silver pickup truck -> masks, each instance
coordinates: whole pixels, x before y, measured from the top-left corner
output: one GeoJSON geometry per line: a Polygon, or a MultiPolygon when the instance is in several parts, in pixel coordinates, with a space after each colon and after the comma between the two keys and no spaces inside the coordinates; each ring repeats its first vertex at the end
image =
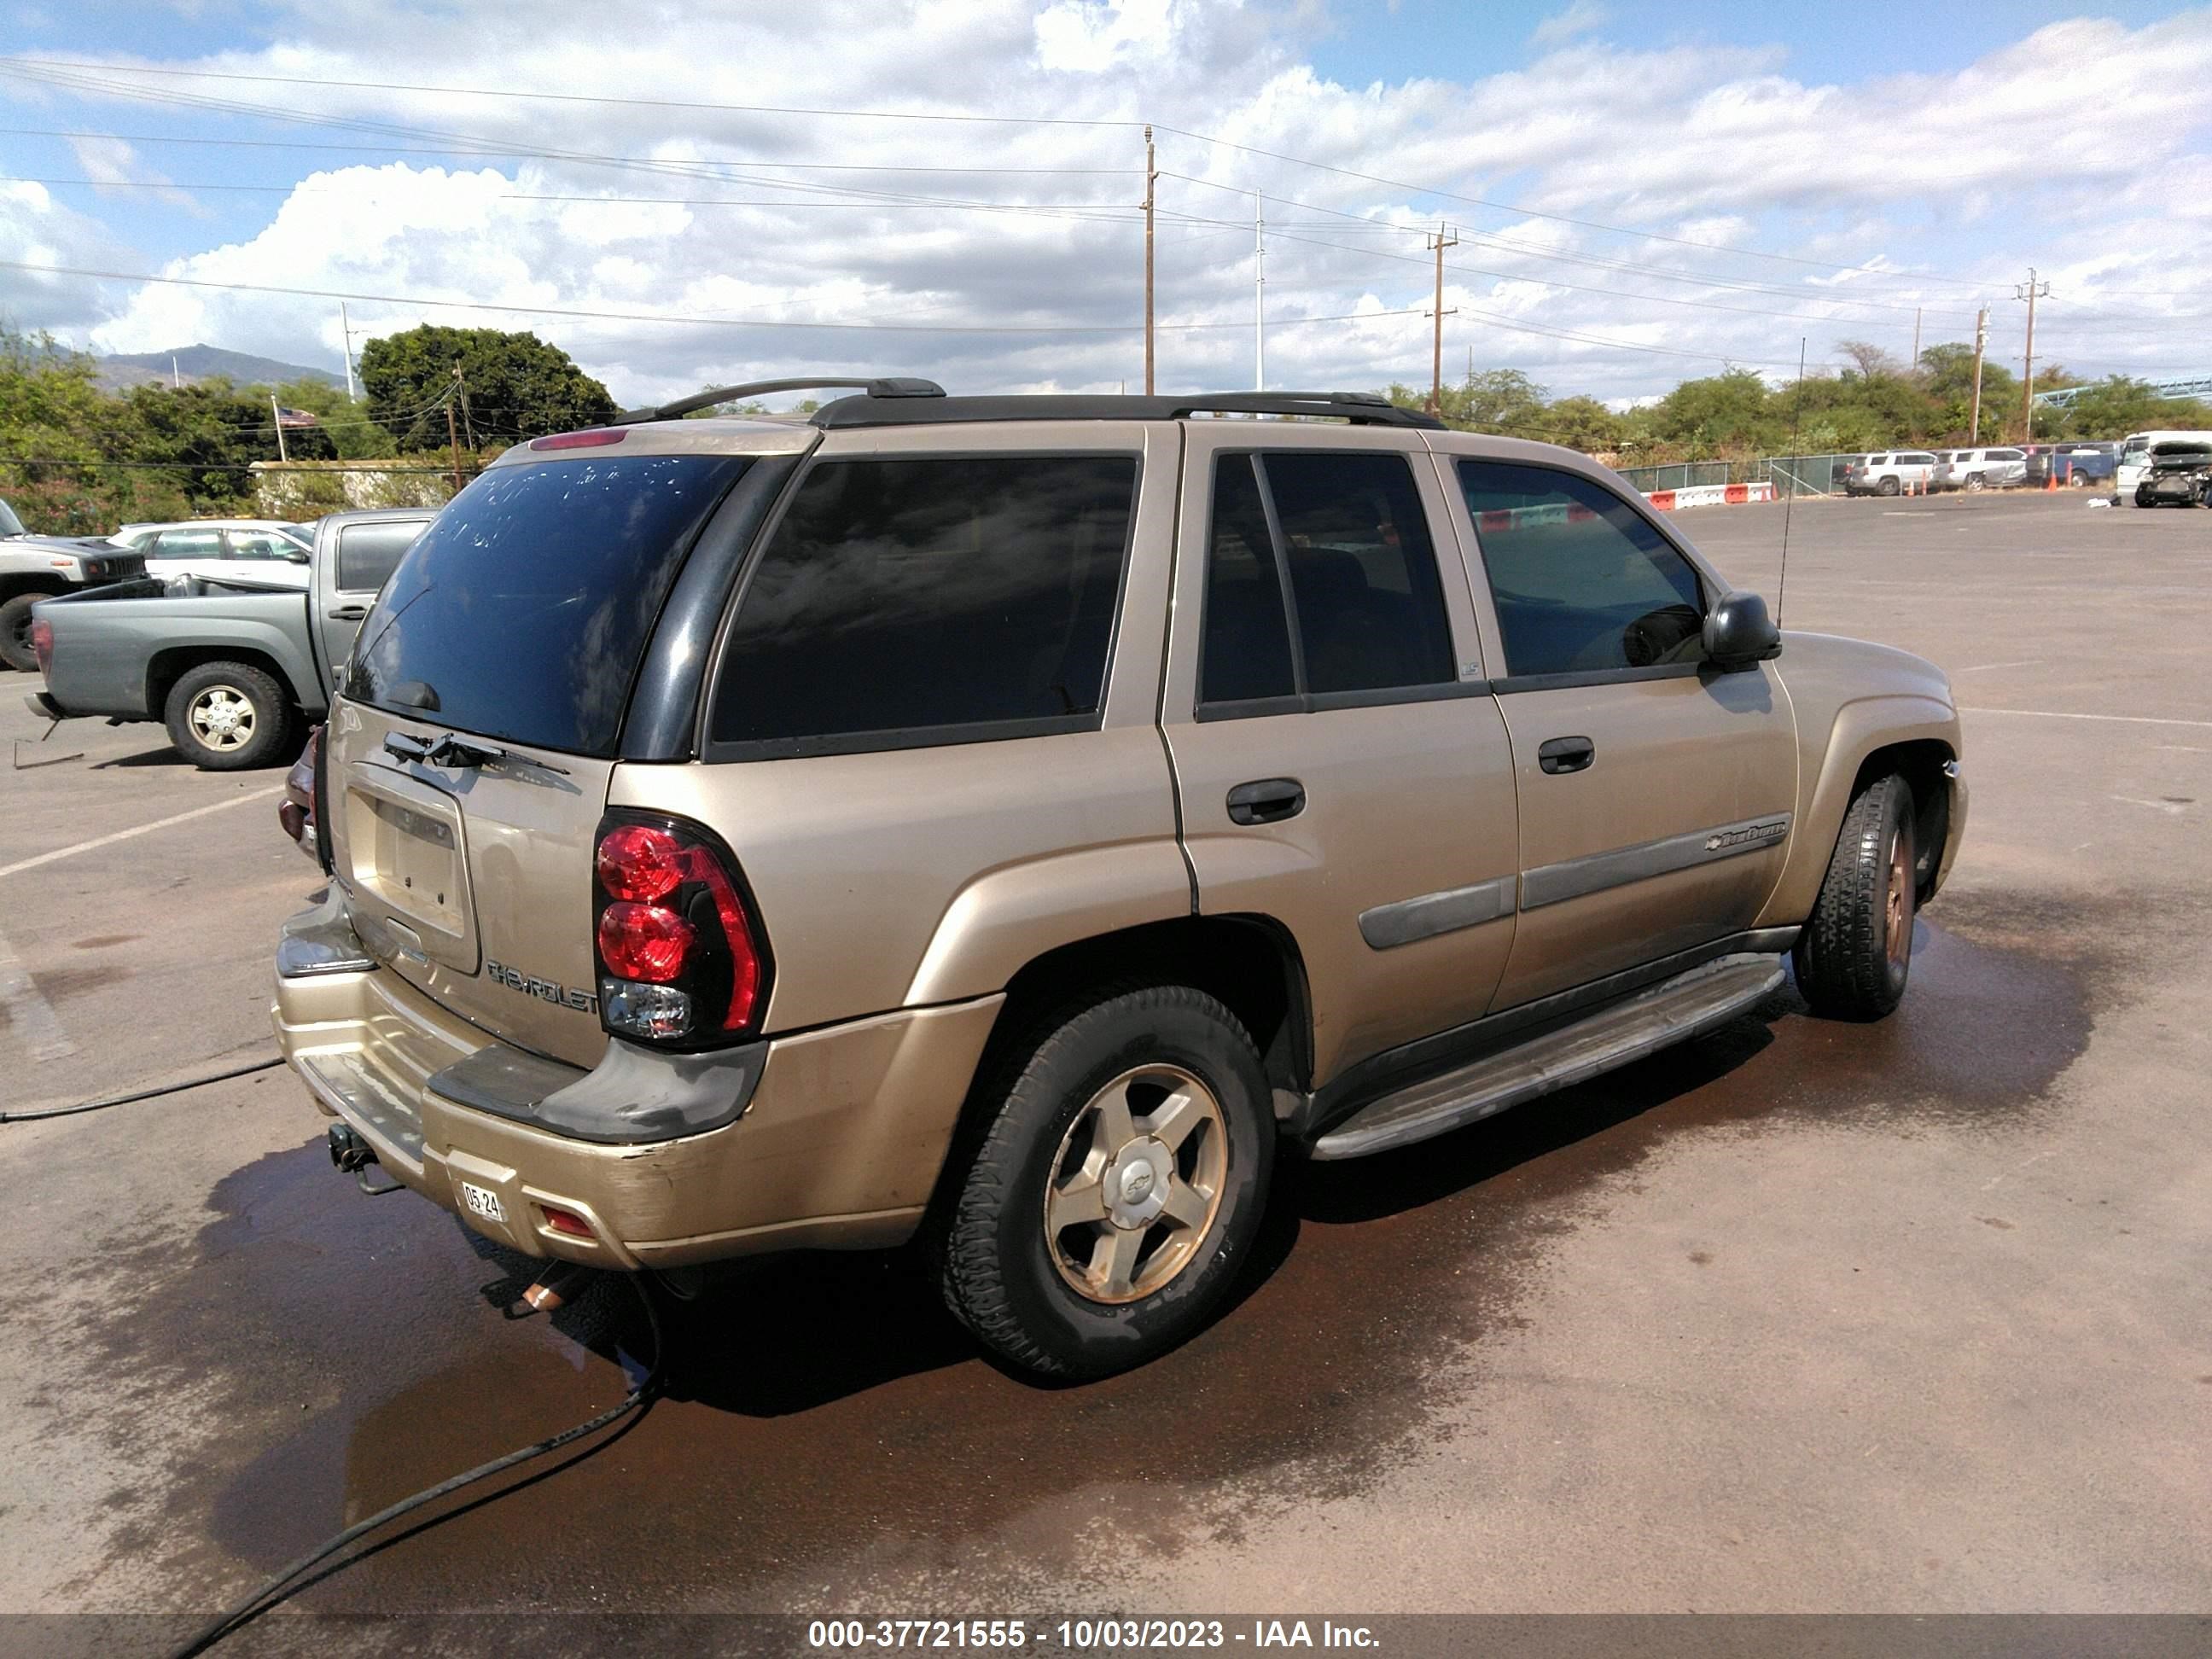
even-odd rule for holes
{"type": "Polygon", "coordinates": [[[333,514],[317,522],[308,589],[263,587],[228,580],[194,580],[179,593],[148,579],[39,601],[33,608],[33,644],[46,688],[28,699],[33,710],[53,718],[104,716],[114,721],[163,721],[178,750],[204,770],[241,770],[287,760],[299,721],[319,718],[327,708],[334,671],[344,663],[363,617],[401,556],[435,515],[422,508],[333,514]]]}

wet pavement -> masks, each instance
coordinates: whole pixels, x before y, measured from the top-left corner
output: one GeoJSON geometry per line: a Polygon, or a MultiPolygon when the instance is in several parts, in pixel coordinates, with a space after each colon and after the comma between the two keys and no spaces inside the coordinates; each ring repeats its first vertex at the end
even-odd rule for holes
{"type": "MultiPolygon", "coordinates": [[[[2212,607],[2197,515],[2096,514],[2100,545],[2081,551],[2081,505],[2064,499],[1806,507],[1794,520],[1788,621],[1891,640],[1945,661],[1967,703],[2041,713],[1967,716],[1974,817],[1958,878],[1921,921],[1905,1007],[1870,1027],[1812,1020],[1788,989],[1722,1030],[1600,1080],[1401,1154],[1284,1170],[1267,1231],[1233,1307],[1189,1346],[1138,1373],[1080,1388],[1044,1388],[986,1364],[904,1255],[757,1261],[664,1316],[667,1397],[599,1445],[461,1498],[299,1598],[318,1611],[517,1607],[791,1611],[918,1601],[931,1609],[1707,1606],[1789,1609],[2204,1606],[2212,1572],[2185,1544],[2212,1492],[2207,1259],[2212,1146],[2203,1114],[2212,710],[2156,665],[2189,663],[2212,607]],[[2112,592],[2099,619],[2035,605],[2028,570],[2063,586],[2094,562],[2100,587],[2172,590],[2154,611],[2112,592]],[[2075,654],[2097,626],[2156,697],[2101,694],[2075,654]],[[2079,713],[2153,714],[2170,726],[2077,722],[2079,713]]],[[[627,1284],[609,1280],[549,1320],[509,1318],[522,1267],[410,1194],[369,1200],[329,1167],[314,1112],[281,1072],[87,1119],[0,1129],[0,1189],[19,1196],[0,1325],[0,1609],[209,1610],[319,1539],[412,1491],[612,1405],[653,1361],[656,1343],[627,1284]]],[[[0,880],[0,922],[83,1053],[94,1089],[250,1054],[268,931],[313,883],[275,834],[272,802],[226,814],[222,836],[254,851],[202,872],[207,818],[157,863],[206,887],[147,902],[138,858],[53,883],[0,880]],[[183,926],[212,946],[198,1017],[170,983],[140,1002],[95,969],[183,926]]],[[[1753,508],[1685,522],[1739,580],[1766,587],[1774,515],[1753,508]]],[[[70,1097],[71,1062],[21,1064],[0,1030],[0,1054],[40,1100],[70,1097]]],[[[101,787],[60,768],[12,791],[101,787]]],[[[44,851],[7,823],[0,866],[44,851]]]]}

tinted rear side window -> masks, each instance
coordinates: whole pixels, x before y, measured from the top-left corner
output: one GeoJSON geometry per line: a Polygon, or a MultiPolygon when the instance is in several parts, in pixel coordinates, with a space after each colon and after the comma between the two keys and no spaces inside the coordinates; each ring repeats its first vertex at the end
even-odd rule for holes
{"type": "Polygon", "coordinates": [[[426,527],[424,521],[377,522],[341,526],[337,539],[337,587],[344,592],[376,592],[389,580],[402,556],[426,527]]]}
{"type": "Polygon", "coordinates": [[[1100,718],[1115,614],[1133,514],[1138,465],[1133,455],[1088,455],[828,461],[813,467],[745,584],[714,695],[708,736],[714,745],[764,745],[762,753],[832,752],[1091,728],[1100,718]]]}
{"type": "Polygon", "coordinates": [[[467,487],[407,551],[363,626],[346,682],[346,696],[398,712],[425,714],[459,730],[580,754],[613,756],[628,696],[663,601],[699,528],[750,461],[746,457],[641,456],[576,459],[494,469],[467,487]]]}

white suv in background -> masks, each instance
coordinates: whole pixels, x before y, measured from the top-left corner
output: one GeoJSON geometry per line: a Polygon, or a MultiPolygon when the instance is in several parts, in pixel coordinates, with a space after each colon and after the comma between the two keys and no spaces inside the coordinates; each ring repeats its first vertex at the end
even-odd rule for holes
{"type": "Polygon", "coordinates": [[[189,576],[209,577],[305,590],[308,584],[307,565],[313,532],[300,525],[275,520],[207,519],[167,524],[126,525],[108,539],[146,556],[146,574],[170,581],[189,576]]]}
{"type": "Polygon", "coordinates": [[[2026,483],[2027,460],[2024,450],[2014,447],[1999,447],[1945,452],[1929,484],[1932,490],[1965,489],[1971,490],[2021,486],[2026,483]]]}
{"type": "Polygon", "coordinates": [[[1847,469],[1843,487],[1847,495],[1899,495],[1909,488],[1923,489],[1929,484],[1938,465],[1936,455],[1928,452],[1908,451],[1871,453],[1847,469]]]}

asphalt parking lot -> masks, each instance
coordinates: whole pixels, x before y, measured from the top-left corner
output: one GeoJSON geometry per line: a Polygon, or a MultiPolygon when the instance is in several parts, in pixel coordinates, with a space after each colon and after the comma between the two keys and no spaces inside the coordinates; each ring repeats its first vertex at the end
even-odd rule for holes
{"type": "MultiPolygon", "coordinates": [[[[1405,1155],[1297,1171],[1240,1304],[1188,1347],[1138,1373],[1079,1389],[1040,1389],[985,1364],[901,1259],[770,1261],[675,1319],[672,1395],[605,1448],[310,1586],[296,1605],[321,1611],[551,1608],[801,1611],[2207,1611],[2212,1601],[2204,1522],[2212,1486],[2212,711],[2203,665],[2212,621],[2212,514],[2093,510],[2076,495],[1804,503],[1793,512],[1784,623],[1894,642],[1947,666],[1964,705],[1972,819],[1954,884],[1923,915],[1905,1007],[1870,1028],[1814,1022],[1787,994],[1717,1035],[1405,1155]]],[[[0,1302],[0,1611],[210,1612],[324,1535],[441,1476],[576,1421],[620,1397],[648,1344],[630,1304],[610,1288],[549,1322],[504,1318],[512,1267],[410,1194],[371,1201],[331,1169],[306,1095],[281,1071],[89,1116],[0,1127],[7,1267],[0,1302]]],[[[196,774],[148,726],[65,726],[41,745],[17,676],[0,676],[0,742],[82,757],[6,774],[0,820],[0,1089],[13,1109],[64,1103],[232,1066],[269,1052],[265,985],[273,928],[318,884],[273,820],[281,773],[196,774]]],[[[1782,507],[1687,513],[1680,522],[1738,582],[1775,597],[1782,507]]]]}

